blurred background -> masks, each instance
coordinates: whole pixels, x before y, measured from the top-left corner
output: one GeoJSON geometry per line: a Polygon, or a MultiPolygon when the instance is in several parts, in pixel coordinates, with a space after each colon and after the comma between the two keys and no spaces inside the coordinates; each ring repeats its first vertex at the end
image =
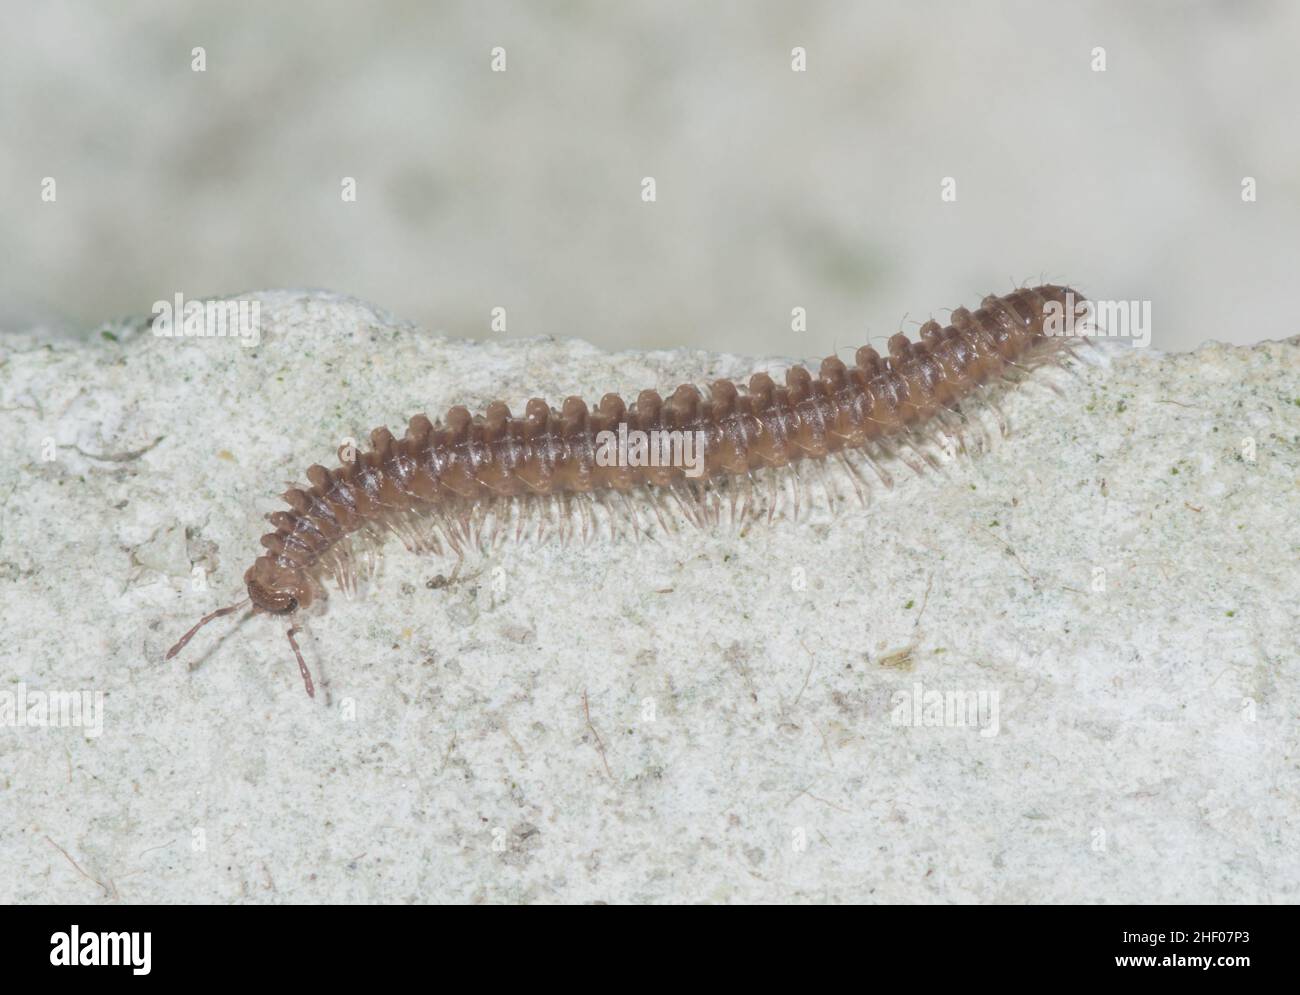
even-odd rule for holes
{"type": "Polygon", "coordinates": [[[1151,300],[1154,348],[1187,350],[1207,339],[1244,343],[1299,333],[1289,293],[1300,265],[1299,4],[1278,0],[1165,3],[683,2],[158,2],[72,3],[0,1],[0,329],[48,324],[85,335],[106,318],[148,313],[156,299],[231,295],[260,288],[321,287],[357,295],[435,332],[486,338],[493,307],[506,308],[508,336],[575,335],[613,348],[683,347],[810,357],[888,335],[941,309],[1042,279],[1073,283],[1093,297],[1151,300]],[[794,307],[807,309],[807,331],[791,330],[794,307]],[[1257,201],[1242,202],[1243,177],[1255,178],[1257,201]],[[356,202],[342,199],[343,177],[356,178],[356,202]],[[955,179],[956,201],[940,199],[943,178],[955,179]],[[504,48],[506,72],[492,72],[493,49],[504,48]],[[796,46],[806,50],[806,71],[791,70],[796,46]],[[55,178],[56,200],[42,200],[43,178],[55,178]],[[643,201],[643,177],[654,177],[656,200],[643,201]],[[199,46],[207,68],[192,69],[199,46]]]}

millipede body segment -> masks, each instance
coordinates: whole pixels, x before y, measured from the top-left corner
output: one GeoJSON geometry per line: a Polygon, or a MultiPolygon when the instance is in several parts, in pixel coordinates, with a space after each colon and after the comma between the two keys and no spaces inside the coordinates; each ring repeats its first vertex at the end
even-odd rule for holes
{"type": "MultiPolygon", "coordinates": [[[[325,578],[350,589],[359,566],[357,539],[373,545],[394,533],[416,552],[451,550],[459,555],[489,515],[523,529],[529,508],[554,509],[550,517],[569,517],[576,502],[585,518],[591,505],[613,503],[636,516],[639,508],[657,515],[671,502],[696,522],[729,491],[733,513],[741,496],[748,512],[754,478],[809,461],[838,460],[861,482],[856,467],[866,464],[889,486],[888,460],[939,436],[964,443],[968,407],[989,384],[1021,375],[1068,353],[1075,321],[1083,312],[1084,298],[1065,286],[1046,285],[985,298],[977,310],[956,309],[946,327],[932,320],[921,326],[918,342],[898,333],[889,340],[887,358],[867,345],[857,350],[851,367],[833,355],[822,361],[818,375],[794,365],[781,386],[765,373],[755,373],[745,386],[719,379],[702,392],[693,385],[681,385],[666,399],[651,389],[642,391],[631,405],[612,392],[593,407],[571,396],[557,410],[538,397],[528,401],[520,418],[498,400],[481,415],[454,406],[439,423],[416,414],[399,440],[386,427],[374,430],[369,452],[352,451],[334,471],[316,464],[305,472],[310,486],[283,493],[289,509],[269,515],[273,530],[260,539],[265,551],[244,574],[253,611],[290,616],[323,595],[325,578]],[[688,433],[701,443],[697,477],[678,465],[607,465],[599,458],[601,438],[619,432],[688,433]],[[1049,334],[1048,314],[1064,316],[1064,335],[1049,334]]],[[[167,655],[175,655],[197,629],[197,625],[167,655]]],[[[310,693],[310,674],[297,654],[310,693]]],[[[539,535],[547,518],[539,511],[539,535]]]]}

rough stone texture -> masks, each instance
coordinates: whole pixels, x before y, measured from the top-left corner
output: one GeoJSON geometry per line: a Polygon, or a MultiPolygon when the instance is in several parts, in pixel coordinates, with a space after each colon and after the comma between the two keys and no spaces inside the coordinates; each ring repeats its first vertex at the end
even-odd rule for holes
{"type": "Polygon", "coordinates": [[[1300,340],[1171,356],[1106,345],[1077,379],[1050,374],[1061,395],[1031,384],[1004,397],[1013,435],[985,456],[879,493],[871,506],[739,534],[695,534],[663,543],[507,548],[470,565],[452,586],[428,586],[451,565],[392,548],[368,593],[309,621],[303,649],[329,686],[313,703],[304,695],[279,621],[220,619],[170,664],[161,655],[200,613],[233,600],[283,482],[330,458],[340,439],[455,403],[582,395],[752,372],[754,360],[683,352],[605,354],[579,341],[460,342],[432,336],[347,297],[277,291],[262,295],[263,345],[249,350],[228,340],[165,340],[127,323],[85,345],[11,338],[0,371],[4,466],[0,471],[1,691],[101,690],[103,730],[0,728],[0,899],[11,902],[624,901],[1295,901],[1300,898],[1297,769],[1297,522],[1300,518],[1300,340]],[[918,682],[926,692],[996,692],[997,727],[905,726],[898,703],[918,682]],[[192,566],[208,569],[209,591],[191,590],[192,566]]]}

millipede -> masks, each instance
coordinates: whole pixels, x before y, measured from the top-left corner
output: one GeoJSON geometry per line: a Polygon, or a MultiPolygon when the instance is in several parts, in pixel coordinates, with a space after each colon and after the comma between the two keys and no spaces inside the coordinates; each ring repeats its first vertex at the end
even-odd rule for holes
{"type": "Polygon", "coordinates": [[[327,597],[326,581],[350,595],[375,568],[382,546],[394,535],[413,553],[451,553],[461,562],[468,549],[484,549],[512,534],[516,539],[589,538],[607,526],[611,537],[647,532],[771,518],[782,494],[792,489],[796,519],[801,483],[807,472],[818,473],[832,495],[827,465],[835,465],[864,505],[873,486],[893,487],[891,468],[901,463],[920,473],[940,466],[934,447],[963,454],[989,441],[979,413],[991,409],[1004,436],[1008,426],[990,390],[1006,382],[1017,383],[1043,366],[1067,367],[1088,302],[1069,286],[1045,285],[984,298],[978,310],[954,309],[947,325],[927,320],[915,342],[900,332],[889,339],[886,358],[868,345],[857,349],[851,368],[834,355],[823,360],[816,378],[802,365],[791,366],[781,387],[766,372],[755,373],[744,387],[723,378],[702,389],[685,383],[667,397],[644,389],[630,406],[610,392],[591,408],[579,397],[568,397],[557,410],[540,398],[530,399],[521,418],[497,400],[480,415],[454,405],[439,422],[416,414],[399,440],[384,426],[371,432],[369,451],[341,446],[336,470],[313,464],[305,473],[310,486],[290,488],[281,496],[289,508],[268,515],[273,530],[260,538],[264,550],[243,575],[248,597],[202,617],[165,655],[170,661],[207,623],[251,605],[252,613],[286,617],[288,638],[309,697],[315,686],[296,639],[298,614],[327,597]],[[696,475],[670,461],[610,461],[597,458],[604,432],[687,433],[701,443],[696,475]]]}

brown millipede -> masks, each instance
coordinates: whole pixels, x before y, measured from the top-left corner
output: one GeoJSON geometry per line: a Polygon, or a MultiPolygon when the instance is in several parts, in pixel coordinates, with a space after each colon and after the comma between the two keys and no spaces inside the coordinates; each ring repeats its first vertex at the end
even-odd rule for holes
{"type": "Polygon", "coordinates": [[[775,487],[781,471],[805,461],[838,461],[865,502],[864,464],[887,487],[893,484],[886,465],[898,458],[919,470],[937,464],[926,448],[938,436],[965,451],[965,431],[974,424],[962,406],[997,380],[1018,381],[1023,374],[1073,355],[1070,338],[1087,302],[1069,287],[1046,285],[985,298],[975,312],[958,307],[945,327],[932,320],[922,325],[918,343],[896,333],[883,360],[869,345],[857,350],[852,368],[833,355],[824,360],[815,378],[802,366],[791,366],[781,387],[765,373],[755,373],[744,388],[720,379],[703,392],[683,384],[666,400],[653,390],[643,390],[629,408],[617,394],[606,394],[594,409],[572,396],[557,410],[538,397],[528,401],[522,419],[497,400],[479,417],[456,405],[436,424],[422,414],[412,418],[401,440],[383,426],[371,432],[371,451],[340,450],[341,466],[333,472],[317,464],[306,471],[310,487],[283,493],[290,510],[268,515],[274,530],[260,539],[265,550],[244,574],[248,598],[202,617],[165,655],[171,660],[206,623],[251,604],[253,612],[291,617],[287,634],[308,694],[314,696],[312,677],[296,642],[293,616],[324,596],[326,578],[349,592],[390,533],[415,552],[463,552],[489,535],[504,536],[513,522],[517,538],[535,520],[538,539],[556,525],[562,535],[579,514],[585,535],[593,530],[593,507],[606,507],[612,532],[620,520],[638,532],[643,509],[667,529],[669,515],[700,525],[718,520],[725,505],[736,522],[758,514],[753,485],[761,474],[775,487]],[[611,437],[698,439],[694,478],[680,460],[608,459],[611,437]]]}

